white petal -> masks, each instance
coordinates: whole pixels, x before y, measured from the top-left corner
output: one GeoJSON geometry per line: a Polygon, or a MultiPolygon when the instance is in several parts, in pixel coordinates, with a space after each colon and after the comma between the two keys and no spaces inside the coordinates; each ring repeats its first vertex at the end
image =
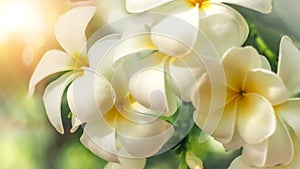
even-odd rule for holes
{"type": "Polygon", "coordinates": [[[210,0],[213,2],[221,2],[233,4],[242,6],[248,8],[264,13],[270,13],[272,9],[272,0],[210,0]]]}
{"type": "Polygon", "coordinates": [[[126,119],[124,117],[118,116],[117,127],[117,136],[120,140],[123,146],[120,148],[119,152],[123,152],[125,149],[127,153],[128,152],[131,157],[138,158],[143,158],[151,156],[158,152],[162,147],[169,139],[173,135],[174,129],[172,125],[162,120],[158,119],[154,121],[149,123],[143,124],[126,119]]]}
{"type": "Polygon", "coordinates": [[[270,71],[263,69],[253,69],[247,73],[243,86],[243,88],[244,92],[249,93],[255,93],[261,95],[270,101],[272,105],[276,105],[280,104],[284,102],[289,98],[289,94],[284,84],[280,78],[274,73],[270,71]]]}
{"type": "Polygon", "coordinates": [[[122,169],[122,167],[120,163],[115,163],[109,162],[105,165],[104,169],[122,169]]]}
{"type": "Polygon", "coordinates": [[[233,136],[230,142],[222,145],[224,146],[224,147],[226,151],[231,151],[240,149],[244,143],[244,142],[240,136],[237,131],[235,131],[233,136]]]}
{"type": "Polygon", "coordinates": [[[261,55],[260,56],[261,64],[262,68],[267,69],[265,70],[270,70],[271,72],[271,67],[269,62],[265,56],[261,55]]]}
{"type": "Polygon", "coordinates": [[[69,54],[73,56],[82,53],[84,48],[86,44],[86,41],[85,30],[89,22],[94,14],[96,10],[96,8],[91,6],[83,6],[85,7],[80,7],[74,8],[60,16],[56,23],[55,28],[55,34],[57,39],[60,44],[69,54]]]}
{"type": "Polygon", "coordinates": [[[243,17],[237,12],[228,6],[214,3],[211,3],[209,8],[205,8],[205,12],[208,16],[201,18],[199,22],[199,29],[211,40],[219,54],[220,55],[224,54],[225,51],[231,47],[236,47],[240,46],[244,43],[247,38],[249,31],[247,24],[243,17]]]}
{"type": "MultiPolygon", "coordinates": [[[[111,34],[100,39],[93,43],[88,52],[89,66],[90,68],[94,70],[98,70],[98,67],[101,65],[101,69],[102,69],[106,70],[110,68],[112,64],[112,57],[107,56],[107,55],[111,49],[117,42],[120,38],[120,35],[118,34],[111,34]],[[100,64],[102,63],[106,63],[105,64],[100,64]],[[108,67],[106,68],[102,68],[103,67],[108,67]]],[[[101,75],[102,73],[103,72],[108,72],[106,71],[101,71],[101,75]]]]}
{"type": "Polygon", "coordinates": [[[59,72],[71,70],[73,69],[74,63],[73,58],[67,54],[61,51],[57,50],[51,50],[46,53],[45,53],[40,61],[37,66],[30,80],[29,85],[29,90],[28,95],[31,96],[33,95],[35,88],[35,87],[40,81],[48,76],[59,72]]]}
{"type": "Polygon", "coordinates": [[[239,156],[233,160],[228,169],[264,169],[262,168],[254,167],[249,165],[246,161],[247,160],[242,157],[244,156],[239,156]]]}
{"type": "Polygon", "coordinates": [[[120,162],[123,168],[124,169],[143,169],[145,167],[146,163],[146,159],[144,158],[133,158],[119,157],[120,162]]]}
{"type": "Polygon", "coordinates": [[[289,164],[292,160],[294,155],[294,144],[288,130],[280,119],[277,118],[277,124],[275,132],[268,140],[268,151],[267,158],[265,166],[269,167],[279,165],[285,165],[289,164]]]}
{"type": "Polygon", "coordinates": [[[182,56],[189,52],[194,46],[195,42],[197,38],[199,21],[198,7],[196,7],[176,15],[172,15],[165,18],[152,27],[151,32],[151,38],[156,47],[162,52],[168,55],[178,57],[182,56]]]}
{"type": "Polygon", "coordinates": [[[238,101],[237,118],[237,128],[241,137],[243,138],[245,142],[252,144],[257,144],[262,142],[272,135],[275,132],[276,124],[275,112],[270,102],[261,96],[256,94],[246,94],[238,101]]]}
{"type": "Polygon", "coordinates": [[[164,57],[160,52],[156,52],[149,55],[148,52],[146,56],[142,53],[126,57],[125,57],[113,66],[114,70],[112,74],[111,75],[111,80],[110,80],[116,92],[116,97],[122,99],[128,95],[129,89],[129,85],[130,81],[134,75],[138,72],[149,69],[150,68],[156,68],[160,70],[162,70],[164,57]]]}
{"type": "Polygon", "coordinates": [[[63,75],[59,78],[48,85],[44,93],[43,98],[44,103],[47,115],[51,123],[56,129],[56,130],[62,134],[64,133],[61,114],[61,103],[63,94],[66,88],[74,79],[78,75],[73,75],[73,72],[70,72],[63,75]]]}
{"type": "Polygon", "coordinates": [[[230,48],[224,55],[222,61],[224,69],[224,71],[226,75],[226,83],[227,87],[239,92],[242,88],[242,85],[247,72],[252,69],[261,67],[260,56],[257,52],[253,47],[249,47],[239,48],[233,47],[235,48],[230,48]]]}
{"type": "Polygon", "coordinates": [[[232,139],[234,135],[236,119],[237,109],[237,99],[234,99],[225,106],[222,118],[219,123],[218,126],[212,135],[214,138],[224,144],[225,144],[229,143],[232,139]]]}
{"type": "Polygon", "coordinates": [[[268,140],[267,140],[263,142],[258,144],[247,144],[243,146],[243,150],[242,154],[245,158],[247,161],[247,163],[253,166],[262,167],[265,165],[267,157],[268,145],[268,140]]]}
{"type": "Polygon", "coordinates": [[[84,127],[84,131],[83,134],[80,139],[83,145],[85,146],[91,151],[98,156],[108,161],[113,162],[119,162],[118,155],[116,150],[115,133],[112,128],[108,125],[106,123],[102,118],[101,120],[96,122],[90,123],[86,123],[88,124],[84,127]]]}
{"type": "Polygon", "coordinates": [[[298,99],[291,99],[285,103],[275,107],[276,114],[277,112],[279,116],[288,126],[290,126],[293,130],[294,132],[297,136],[300,141],[300,120],[299,122],[300,116],[300,111],[299,113],[300,107],[300,99],[296,98],[298,99]]]}
{"type": "Polygon", "coordinates": [[[99,119],[101,115],[106,113],[113,107],[114,103],[114,92],[112,87],[110,83],[103,77],[91,71],[92,70],[84,69],[84,75],[74,81],[69,88],[67,94],[68,103],[70,108],[72,112],[81,123],[87,122],[91,122],[99,119]]]}
{"type": "Polygon", "coordinates": [[[131,37],[125,37],[125,38],[120,40],[120,43],[117,44],[115,51],[115,55],[113,59],[113,62],[116,62],[122,58],[134,53],[140,52],[148,50],[155,50],[157,49],[153,43],[152,44],[151,38],[149,34],[149,32],[142,32],[142,34],[133,34],[129,36],[131,37]]]}
{"type": "Polygon", "coordinates": [[[136,73],[131,79],[130,82],[130,91],[132,96],[134,97],[136,101],[140,103],[147,108],[152,110],[161,112],[161,114],[170,115],[174,113],[176,109],[177,105],[170,105],[170,103],[172,104],[176,104],[176,102],[168,102],[170,101],[168,97],[168,95],[173,95],[169,97],[176,97],[172,92],[171,90],[169,93],[167,89],[168,87],[166,83],[166,73],[162,70],[155,69],[151,68],[149,68],[136,73]]]}
{"type": "Polygon", "coordinates": [[[194,95],[192,99],[194,105],[198,113],[194,118],[195,121],[197,125],[198,125],[204,130],[208,133],[211,134],[215,131],[222,117],[222,116],[226,102],[226,89],[225,87],[216,74],[217,73],[213,73],[211,74],[206,74],[201,77],[199,81],[199,85],[198,90],[194,95]]]}
{"type": "Polygon", "coordinates": [[[109,1],[103,0],[105,1],[98,1],[96,2],[97,6],[97,12],[95,16],[100,18],[98,19],[102,21],[104,21],[103,25],[114,23],[116,21],[118,21],[123,18],[128,16],[130,14],[125,10],[124,0],[117,0],[109,1]]]}
{"type": "Polygon", "coordinates": [[[187,102],[191,101],[192,95],[195,90],[196,90],[198,78],[200,78],[202,74],[203,75],[205,71],[201,62],[200,64],[198,60],[199,66],[200,67],[189,67],[188,63],[185,63],[185,60],[181,60],[177,59],[177,61],[173,63],[170,63],[167,70],[171,77],[169,78],[168,79],[168,83],[177,96],[187,102]]]}
{"type": "Polygon", "coordinates": [[[126,8],[128,12],[133,13],[137,13],[144,12],[153,8],[157,7],[166,3],[169,2],[174,1],[172,0],[142,0],[144,1],[138,0],[126,0],[126,8]]]}
{"type": "Polygon", "coordinates": [[[278,74],[283,80],[285,84],[289,90],[291,96],[292,96],[300,92],[300,77],[297,72],[300,72],[300,64],[299,66],[300,60],[300,51],[293,45],[291,40],[288,37],[284,36],[281,40],[280,46],[280,50],[278,66],[278,74]]]}

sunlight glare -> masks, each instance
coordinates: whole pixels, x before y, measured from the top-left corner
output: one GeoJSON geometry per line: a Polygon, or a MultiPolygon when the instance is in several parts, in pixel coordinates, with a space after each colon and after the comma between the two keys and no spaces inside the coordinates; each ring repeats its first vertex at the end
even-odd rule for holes
{"type": "Polygon", "coordinates": [[[42,21],[40,17],[40,13],[34,5],[33,1],[15,0],[12,1],[0,2],[0,39],[1,40],[5,39],[13,33],[21,33],[29,35],[27,34],[33,34],[37,32],[35,31],[40,31],[41,27],[41,23],[42,21]]]}

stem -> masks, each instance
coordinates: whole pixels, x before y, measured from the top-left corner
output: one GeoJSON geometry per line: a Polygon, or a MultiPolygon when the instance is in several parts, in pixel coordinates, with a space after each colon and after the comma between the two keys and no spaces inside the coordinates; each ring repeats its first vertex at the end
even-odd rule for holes
{"type": "Polygon", "coordinates": [[[271,50],[270,49],[261,36],[259,36],[259,35],[256,28],[254,24],[248,21],[248,23],[250,30],[250,34],[249,38],[253,39],[255,44],[258,49],[259,52],[267,58],[271,66],[272,71],[276,73],[277,72],[278,60],[277,55],[271,50]]]}

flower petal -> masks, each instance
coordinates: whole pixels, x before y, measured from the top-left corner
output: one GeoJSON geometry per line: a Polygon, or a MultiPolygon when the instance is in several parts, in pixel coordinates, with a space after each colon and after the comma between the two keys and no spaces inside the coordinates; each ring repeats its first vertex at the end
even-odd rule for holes
{"type": "Polygon", "coordinates": [[[242,88],[242,85],[247,72],[252,69],[261,67],[260,57],[256,50],[252,47],[249,47],[239,48],[234,47],[230,49],[224,54],[222,61],[226,78],[226,85],[230,88],[234,90],[239,92],[242,88]]]}
{"type": "Polygon", "coordinates": [[[151,9],[159,6],[169,2],[174,1],[175,0],[142,0],[144,1],[136,0],[126,0],[126,8],[128,12],[133,13],[137,13],[144,12],[151,9]]]}
{"type": "Polygon", "coordinates": [[[300,141],[300,120],[299,122],[300,116],[300,111],[299,113],[300,107],[300,99],[296,98],[298,99],[291,99],[286,102],[283,104],[276,106],[275,109],[276,112],[279,116],[287,125],[291,127],[298,138],[300,141]]]}
{"type": "Polygon", "coordinates": [[[265,166],[269,167],[274,166],[281,165],[285,165],[289,164],[292,160],[294,155],[294,144],[288,130],[283,123],[278,117],[276,125],[277,124],[275,132],[268,140],[268,152],[265,166]]]}
{"type": "Polygon", "coordinates": [[[210,7],[204,9],[207,16],[200,18],[199,25],[199,29],[211,40],[215,47],[219,55],[223,55],[225,51],[231,47],[239,47],[244,43],[247,38],[249,31],[247,24],[243,17],[237,12],[228,6],[216,3],[210,3],[210,7]]]}
{"type": "Polygon", "coordinates": [[[265,56],[261,55],[260,56],[261,64],[262,68],[267,69],[265,70],[270,70],[271,72],[271,67],[269,62],[265,56]]]}
{"type": "Polygon", "coordinates": [[[210,1],[217,2],[222,2],[226,3],[233,4],[241,6],[258,11],[262,13],[270,13],[272,9],[272,0],[240,0],[212,0],[210,1]]]}
{"type": "Polygon", "coordinates": [[[87,123],[85,127],[84,126],[83,134],[80,139],[83,145],[85,146],[91,151],[98,156],[108,161],[117,163],[119,162],[118,155],[116,150],[115,133],[113,129],[101,118],[97,122],[87,123]]]}
{"type": "Polygon", "coordinates": [[[56,130],[62,134],[64,133],[61,114],[61,103],[63,94],[67,86],[76,78],[77,74],[73,74],[73,72],[70,72],[63,75],[54,81],[49,84],[45,90],[43,97],[44,104],[46,111],[48,117],[51,123],[56,129],[56,130]]]}
{"type": "Polygon", "coordinates": [[[146,159],[144,158],[133,158],[119,157],[120,162],[123,168],[124,169],[143,169],[145,167],[146,163],[146,159]]]}
{"type": "Polygon", "coordinates": [[[70,109],[76,118],[82,123],[87,122],[91,122],[99,119],[100,116],[106,113],[113,107],[114,103],[114,91],[111,85],[104,77],[97,74],[88,69],[84,69],[84,75],[74,81],[70,86],[67,93],[67,97],[70,109]]]}
{"type": "Polygon", "coordinates": [[[265,168],[260,168],[251,166],[247,163],[245,158],[241,155],[242,156],[239,156],[232,161],[228,169],[263,169],[265,168]]]}
{"type": "Polygon", "coordinates": [[[72,57],[65,53],[61,51],[57,50],[51,50],[44,54],[44,55],[38,64],[30,80],[29,85],[29,90],[28,95],[31,96],[33,95],[35,88],[36,85],[43,79],[50,75],[60,72],[65,71],[72,70],[74,62],[72,57]]]}
{"type": "Polygon", "coordinates": [[[60,16],[56,23],[55,28],[55,34],[58,41],[63,48],[72,56],[77,55],[82,53],[84,48],[86,44],[86,41],[85,30],[89,22],[94,14],[96,10],[96,8],[91,6],[83,6],[85,7],[80,7],[74,8],[60,16]]]}
{"type": "Polygon", "coordinates": [[[216,129],[222,117],[222,116],[226,102],[226,88],[215,73],[207,73],[209,74],[204,74],[200,79],[198,83],[199,84],[198,91],[196,91],[192,99],[193,105],[194,105],[196,109],[198,114],[195,114],[194,119],[197,125],[198,125],[206,132],[210,134],[212,134],[216,129]]]}
{"type": "Polygon", "coordinates": [[[289,97],[289,93],[281,79],[274,73],[270,71],[263,69],[252,69],[254,70],[250,70],[247,74],[244,82],[243,87],[244,92],[249,93],[255,93],[261,95],[270,101],[272,105],[277,105],[282,103],[286,101],[289,97]]]}
{"type": "Polygon", "coordinates": [[[290,39],[286,36],[284,36],[281,40],[280,46],[280,50],[278,66],[278,74],[283,80],[289,91],[291,96],[292,96],[300,92],[300,77],[296,74],[298,73],[295,73],[300,71],[300,64],[299,66],[300,60],[300,52],[292,43],[291,39],[290,39]]]}
{"type": "Polygon", "coordinates": [[[120,43],[118,43],[115,50],[115,54],[113,60],[114,63],[121,59],[122,58],[134,53],[140,52],[148,50],[155,50],[157,49],[153,43],[152,44],[151,38],[149,34],[149,32],[142,32],[142,34],[133,34],[128,37],[125,38],[120,40],[120,43]]]}
{"type": "Polygon", "coordinates": [[[104,25],[105,25],[113,23],[123,18],[128,16],[130,14],[125,10],[124,0],[114,0],[112,1],[98,1],[96,2],[97,6],[97,10],[96,17],[101,17],[98,19],[105,22],[101,24],[104,25]]]}
{"type": "Polygon", "coordinates": [[[248,164],[252,166],[262,167],[265,165],[267,158],[268,144],[268,140],[265,140],[264,142],[257,144],[247,144],[247,143],[243,146],[243,150],[242,154],[245,158],[246,159],[248,164]]]}
{"type": "Polygon", "coordinates": [[[101,69],[107,70],[105,71],[100,71],[102,75],[103,74],[108,74],[103,72],[108,72],[109,68],[111,68],[112,62],[112,57],[106,56],[110,51],[112,47],[115,45],[120,38],[122,36],[118,34],[110,34],[100,39],[93,43],[93,44],[88,51],[88,53],[89,67],[94,70],[98,70],[100,65],[101,65],[101,69]],[[101,63],[104,63],[106,64],[102,64],[101,63]],[[102,67],[106,67],[104,68],[102,68],[102,67]]]}
{"type": "Polygon", "coordinates": [[[120,140],[123,146],[119,150],[118,152],[122,152],[124,151],[128,152],[131,157],[138,158],[143,158],[151,156],[158,152],[162,147],[169,139],[172,136],[174,129],[172,125],[162,120],[158,119],[149,123],[142,123],[136,122],[126,119],[122,116],[118,116],[117,123],[117,136],[120,140]]]}
{"type": "Polygon", "coordinates": [[[218,124],[218,126],[212,135],[214,138],[224,144],[225,144],[229,143],[232,139],[234,135],[236,119],[237,109],[237,105],[238,99],[234,99],[225,106],[222,118],[218,124]]]}
{"type": "Polygon", "coordinates": [[[189,52],[193,48],[197,38],[199,21],[198,6],[178,14],[169,16],[163,19],[159,22],[156,25],[152,26],[151,33],[151,38],[153,42],[158,49],[160,51],[168,55],[178,57],[183,56],[189,52]]]}
{"type": "Polygon", "coordinates": [[[257,144],[262,142],[272,135],[275,132],[276,124],[275,112],[270,102],[261,96],[256,94],[246,94],[238,101],[237,116],[237,128],[240,135],[244,140],[246,142],[252,144],[257,144]]]}
{"type": "Polygon", "coordinates": [[[230,142],[222,145],[224,146],[224,147],[226,151],[231,151],[240,149],[244,143],[244,142],[240,136],[237,131],[235,131],[233,136],[230,142]]]}
{"type": "MultiPolygon", "coordinates": [[[[130,82],[130,90],[131,94],[135,99],[136,101],[140,103],[148,109],[160,112],[165,115],[172,115],[175,111],[177,107],[177,103],[175,102],[170,102],[170,99],[177,97],[171,91],[167,90],[168,87],[166,83],[166,73],[162,70],[157,69],[149,68],[136,73],[131,79],[130,82]],[[176,105],[170,105],[170,103],[174,104],[176,105]],[[171,94],[173,95],[168,97],[168,95],[172,95],[171,94]]],[[[161,114],[156,114],[159,115],[161,114]]]]}

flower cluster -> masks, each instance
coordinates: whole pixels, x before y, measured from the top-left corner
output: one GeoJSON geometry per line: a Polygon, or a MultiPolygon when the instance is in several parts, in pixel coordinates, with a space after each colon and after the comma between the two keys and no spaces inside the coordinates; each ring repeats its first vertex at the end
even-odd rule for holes
{"type": "Polygon", "coordinates": [[[252,46],[242,46],[248,37],[249,31],[247,22],[230,4],[248,8],[261,13],[271,13],[272,5],[271,0],[124,0],[99,0],[99,2],[80,3],[59,17],[55,29],[55,36],[61,46],[65,51],[51,50],[45,53],[35,70],[29,83],[29,94],[32,95],[37,84],[44,79],[52,75],[59,77],[48,84],[43,95],[43,100],[48,118],[58,132],[64,133],[61,109],[62,99],[65,92],[71,113],[72,133],[79,127],[83,127],[83,133],[80,139],[83,145],[95,154],[109,162],[105,168],[141,169],[145,167],[147,158],[154,156],[179,147],[185,164],[190,168],[203,168],[203,162],[194,150],[188,146],[193,131],[189,132],[193,125],[198,126],[203,134],[221,143],[227,151],[241,150],[241,154],[230,164],[229,169],[252,168],[300,168],[299,160],[300,128],[300,99],[296,97],[300,92],[300,52],[289,37],[283,36],[280,43],[277,72],[271,69],[273,61],[262,55],[252,46]],[[90,21],[95,14],[100,16],[106,23],[89,38],[86,38],[85,31],[90,21]],[[87,6],[93,4],[97,6],[87,6]]]}

